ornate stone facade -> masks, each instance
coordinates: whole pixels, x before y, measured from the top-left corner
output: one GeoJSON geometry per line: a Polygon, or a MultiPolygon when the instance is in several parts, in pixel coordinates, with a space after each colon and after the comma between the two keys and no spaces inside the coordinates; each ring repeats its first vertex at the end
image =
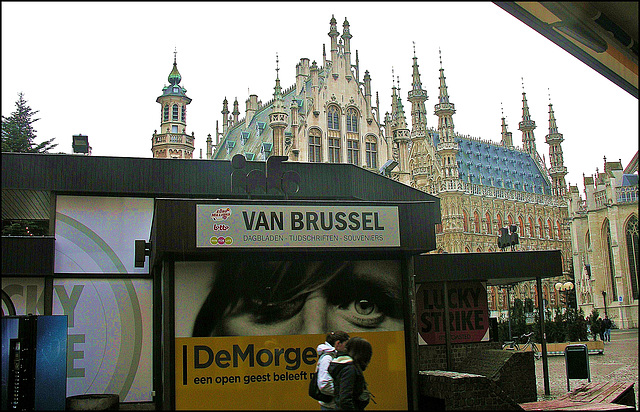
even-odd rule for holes
{"type": "Polygon", "coordinates": [[[595,308],[603,317],[605,313],[621,328],[638,328],[638,297],[639,293],[638,270],[638,176],[637,152],[629,165],[624,170],[621,162],[607,162],[604,158],[604,172],[596,171],[596,175],[584,176],[585,196],[581,196],[577,186],[570,186],[570,203],[569,207],[573,265],[575,269],[577,303],[587,315],[595,308]]]}
{"type": "MultiPolygon", "coordinates": [[[[564,271],[569,275],[571,267],[565,175],[561,144],[563,137],[558,131],[553,107],[549,103],[549,132],[546,138],[551,164],[548,168],[536,149],[534,131],[536,125],[530,114],[523,85],[523,117],[518,129],[522,132],[522,148],[515,147],[503,116],[500,142],[487,141],[458,133],[454,125],[455,106],[449,95],[440,57],[439,90],[433,113],[439,118],[436,128],[427,125],[427,92],[422,86],[417,57],[414,49],[412,82],[406,99],[411,104],[410,125],[406,118],[399,79],[393,78],[391,111],[381,119],[378,97],[372,102],[371,76],[367,70],[361,80],[357,51],[352,65],[350,26],[345,18],[341,37],[335,20],[331,18],[329,34],[331,44],[330,60],[323,49],[322,66],[303,57],[297,66],[295,83],[282,92],[278,76],[273,99],[263,105],[254,94],[246,100],[246,118],[239,119],[238,102],[234,101],[234,112],[230,116],[226,98],[223,103],[222,132],[207,147],[208,158],[229,159],[241,153],[249,160],[263,160],[276,153],[288,156],[291,161],[351,163],[389,176],[393,179],[440,197],[442,222],[437,228],[438,252],[496,252],[500,228],[510,224],[517,224],[520,239],[519,250],[537,250],[558,249],[562,250],[564,271]]],[[[553,285],[557,279],[545,280],[544,293],[549,306],[557,307],[558,301],[553,285]]],[[[491,314],[498,316],[501,306],[498,298],[502,292],[492,288],[488,296],[495,296],[491,314]]],[[[535,301],[535,285],[527,284],[512,294],[524,296],[529,289],[535,301]]]]}

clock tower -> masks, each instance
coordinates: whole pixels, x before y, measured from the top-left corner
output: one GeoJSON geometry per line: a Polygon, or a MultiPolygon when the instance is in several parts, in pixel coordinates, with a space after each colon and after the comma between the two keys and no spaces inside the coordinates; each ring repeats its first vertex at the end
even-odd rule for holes
{"type": "Polygon", "coordinates": [[[169,85],[164,87],[160,96],[156,100],[161,106],[161,122],[160,131],[154,131],[152,138],[152,153],[154,158],[193,158],[194,144],[194,134],[186,135],[186,127],[187,105],[191,102],[190,98],[186,96],[186,89],[180,85],[181,80],[181,76],[177,68],[176,57],[177,52],[174,52],[174,59],[173,68],[168,77],[169,85]]]}

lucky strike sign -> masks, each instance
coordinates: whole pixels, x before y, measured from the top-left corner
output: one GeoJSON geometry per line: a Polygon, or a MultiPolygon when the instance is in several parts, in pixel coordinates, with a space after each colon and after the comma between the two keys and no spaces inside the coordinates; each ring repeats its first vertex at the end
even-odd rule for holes
{"type": "MultiPolygon", "coordinates": [[[[449,324],[452,343],[462,343],[479,342],[487,339],[489,323],[488,316],[488,305],[485,285],[481,282],[470,282],[448,282],[447,287],[448,291],[447,296],[449,308],[449,324]]],[[[418,315],[418,332],[426,344],[445,344],[445,301],[443,282],[430,282],[420,284],[417,290],[416,296],[418,315]]]]}

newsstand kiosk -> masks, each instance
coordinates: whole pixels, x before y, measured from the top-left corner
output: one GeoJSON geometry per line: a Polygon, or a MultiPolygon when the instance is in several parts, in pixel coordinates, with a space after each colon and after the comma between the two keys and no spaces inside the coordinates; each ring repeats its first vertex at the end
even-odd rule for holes
{"type": "Polygon", "coordinates": [[[155,341],[155,377],[163,409],[296,409],[317,410],[319,404],[307,395],[308,382],[313,376],[317,358],[316,347],[323,342],[328,331],[339,330],[367,339],[373,346],[373,357],[365,372],[370,391],[375,397],[367,409],[406,409],[414,407],[415,393],[412,366],[414,362],[415,314],[412,308],[414,256],[435,249],[435,224],[440,222],[439,200],[431,201],[391,202],[367,201],[156,199],[150,242],[145,244],[144,252],[149,255],[154,282],[154,331],[163,338],[155,341]]]}

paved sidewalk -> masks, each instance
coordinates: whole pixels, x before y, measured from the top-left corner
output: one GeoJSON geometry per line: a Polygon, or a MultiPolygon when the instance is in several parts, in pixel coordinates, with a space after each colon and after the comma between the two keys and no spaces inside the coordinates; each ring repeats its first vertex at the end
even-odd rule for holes
{"type": "MultiPolygon", "coordinates": [[[[640,388],[638,372],[638,329],[623,330],[613,329],[611,333],[611,342],[605,342],[604,355],[589,355],[591,382],[620,381],[626,381],[635,383],[636,409],[640,406],[640,388]]],[[[567,393],[566,367],[564,356],[548,356],[550,396],[544,396],[543,360],[536,360],[536,373],[538,401],[555,399],[567,393]]],[[[570,379],[570,385],[571,391],[589,381],[586,379],[570,379]]]]}

